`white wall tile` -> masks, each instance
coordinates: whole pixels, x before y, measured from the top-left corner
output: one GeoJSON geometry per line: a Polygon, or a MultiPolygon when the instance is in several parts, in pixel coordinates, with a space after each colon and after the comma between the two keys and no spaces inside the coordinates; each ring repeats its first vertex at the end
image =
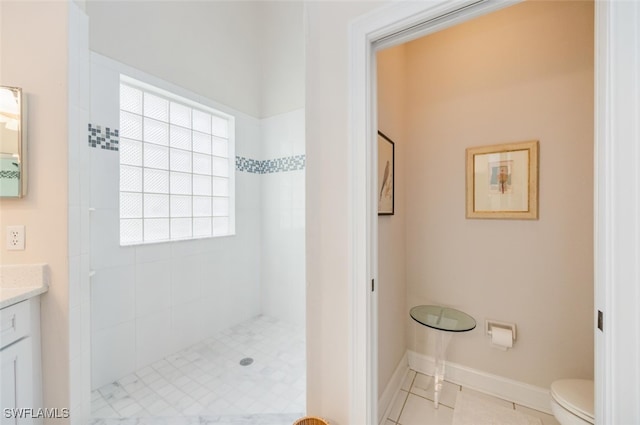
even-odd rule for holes
{"type": "Polygon", "coordinates": [[[305,174],[304,170],[299,170],[297,171],[292,171],[288,173],[292,179],[292,184],[291,188],[292,192],[292,208],[303,209],[305,208],[305,174]]]}
{"type": "Polygon", "coordinates": [[[171,291],[172,306],[176,306],[196,300],[201,296],[202,290],[202,267],[203,261],[207,258],[204,256],[192,256],[188,257],[182,257],[171,259],[171,291]]]}
{"type": "Polygon", "coordinates": [[[82,254],[80,257],[80,274],[79,278],[80,292],[80,303],[81,307],[85,308],[86,307],[88,311],[90,310],[91,298],[91,291],[89,274],[90,272],[90,254],[82,254]]]}
{"type": "Polygon", "coordinates": [[[92,338],[92,389],[98,388],[132,372],[135,370],[135,323],[132,321],[119,324],[119,325],[98,331],[93,333],[92,338]]]}
{"type": "MultiPolygon", "coordinates": [[[[88,205],[91,200],[91,148],[85,143],[81,143],[79,147],[80,161],[79,165],[80,169],[80,200],[88,205]]],[[[85,141],[86,143],[86,134],[85,136],[85,141]]]]}
{"type": "Polygon", "coordinates": [[[82,352],[82,345],[81,334],[82,328],[81,313],[81,309],[79,305],[69,309],[69,355],[70,359],[79,359],[82,352]]]}
{"type": "Polygon", "coordinates": [[[91,212],[91,266],[93,270],[98,270],[111,267],[135,264],[135,251],[133,247],[121,247],[119,244],[119,212],[117,208],[106,210],[96,210],[91,212]]]}
{"type": "Polygon", "coordinates": [[[136,263],[156,262],[161,261],[165,261],[171,258],[171,243],[157,243],[153,244],[148,244],[135,246],[135,259],[136,263]]]}
{"type": "Polygon", "coordinates": [[[82,124],[80,110],[77,106],[70,104],[68,120],[69,118],[68,165],[68,178],[69,186],[68,201],[69,205],[78,205],[80,202],[79,156],[80,143],[86,140],[80,138],[78,130],[82,124]]]}
{"type": "Polygon", "coordinates": [[[82,380],[81,359],[78,357],[74,358],[71,358],[69,364],[69,379],[70,395],[69,404],[72,409],[77,409],[81,408],[82,400],[82,380]]]}
{"type": "Polygon", "coordinates": [[[245,210],[251,210],[258,211],[261,207],[261,201],[263,196],[261,188],[261,182],[265,175],[261,175],[256,173],[242,172],[236,172],[236,211],[245,210]]]}
{"type": "MultiPolygon", "coordinates": [[[[91,268],[96,270],[97,289],[92,296],[93,315],[92,322],[98,327],[111,325],[117,317],[129,319],[131,306],[129,301],[117,306],[117,314],[108,317],[103,307],[111,303],[103,299],[124,297],[132,302],[135,322],[133,358],[138,368],[172,353],[179,344],[187,344],[202,336],[226,328],[261,313],[260,292],[262,249],[292,247],[278,240],[281,235],[272,232],[275,243],[270,246],[261,243],[263,225],[269,223],[277,230],[281,219],[278,214],[269,221],[263,221],[260,214],[264,207],[262,179],[266,176],[236,171],[236,236],[125,247],[119,247],[118,153],[86,147],[86,124],[79,152],[81,166],[85,164],[79,171],[81,179],[80,197],[87,207],[98,208],[91,215],[91,238],[89,244],[88,232],[81,232],[81,240],[86,236],[86,253],[91,252],[91,268]],[[130,286],[120,285],[111,293],[106,293],[107,287],[100,280],[106,270],[123,268],[134,269],[134,283],[130,286]]],[[[91,115],[86,115],[86,121],[96,125],[118,127],[118,69],[107,58],[91,55],[91,115]]],[[[268,125],[271,130],[270,142],[274,145],[273,152],[282,152],[284,157],[296,153],[296,144],[304,147],[304,110],[276,117],[268,125]]],[[[236,121],[236,155],[254,159],[264,159],[260,120],[240,114],[236,121]]],[[[282,189],[286,186],[289,202],[285,207],[279,201],[268,205],[280,214],[283,206],[291,218],[291,203],[297,199],[296,190],[304,188],[304,182],[295,186],[302,172],[295,178],[279,173],[267,176],[275,183],[271,191],[275,199],[282,199],[282,189]]],[[[298,253],[285,252],[290,255],[304,263],[304,242],[298,253]]],[[[141,79],[138,73],[130,75],[141,79]]],[[[94,341],[99,332],[93,332],[94,341]]],[[[288,286],[283,284],[283,294],[288,286]]],[[[89,224],[88,211],[85,218],[89,224]]]]}
{"type": "Polygon", "coordinates": [[[135,307],[136,317],[143,317],[152,313],[169,308],[171,305],[171,266],[169,262],[164,261],[149,263],[140,263],[136,264],[135,288],[136,294],[135,307]]]}
{"type": "MultiPolygon", "coordinates": [[[[305,170],[298,170],[261,175],[262,208],[261,215],[261,300],[264,313],[292,323],[303,323],[305,315],[305,242],[304,238],[305,216],[305,170]]],[[[262,121],[264,158],[274,158],[304,154],[305,129],[304,124],[304,108],[292,112],[267,118],[262,121]]]]}
{"type": "Polygon", "coordinates": [[[69,255],[69,262],[68,266],[69,274],[69,308],[80,307],[81,293],[80,281],[81,265],[81,259],[79,255],[75,255],[73,256],[69,255]]]}
{"type": "Polygon", "coordinates": [[[69,157],[68,161],[69,185],[69,257],[70,355],[70,407],[74,413],[71,418],[72,425],[87,423],[89,419],[90,405],[89,397],[91,384],[90,319],[89,314],[90,306],[88,274],[89,264],[89,237],[88,198],[89,178],[87,164],[82,165],[83,154],[86,150],[87,125],[89,113],[90,85],[89,48],[88,50],[89,27],[88,18],[79,7],[71,5],[69,9],[69,59],[75,66],[70,65],[68,70],[75,75],[70,75],[69,98],[70,105],[69,126],[69,157]]]}
{"type": "Polygon", "coordinates": [[[119,205],[119,156],[117,151],[110,151],[97,148],[92,148],[90,153],[92,173],[91,178],[91,199],[90,203],[91,207],[99,209],[111,209],[119,205]]]}
{"type": "Polygon", "coordinates": [[[178,241],[174,241],[169,244],[170,246],[171,258],[185,257],[200,254],[206,251],[207,243],[207,239],[196,239],[194,240],[178,241]]]}
{"type": "Polygon", "coordinates": [[[195,301],[177,306],[172,309],[172,331],[177,350],[183,349],[198,342],[204,338],[203,331],[204,312],[205,304],[201,298],[195,301]]]}
{"type": "MultiPolygon", "coordinates": [[[[89,203],[84,203],[84,199],[80,206],[79,213],[80,242],[80,254],[84,255],[88,255],[90,253],[91,243],[91,219],[89,207],[89,203]]],[[[76,222],[74,225],[76,228],[79,224],[76,222]]]]}
{"type": "Polygon", "coordinates": [[[90,103],[91,117],[91,123],[97,125],[113,128],[119,128],[119,87],[120,77],[118,72],[113,69],[92,62],[91,67],[91,99],[90,103]]]}
{"type": "Polygon", "coordinates": [[[80,205],[69,205],[68,210],[67,218],[68,224],[68,255],[71,257],[80,255],[81,233],[81,228],[77,225],[80,221],[80,205]]]}
{"type": "Polygon", "coordinates": [[[150,364],[163,358],[174,351],[175,347],[171,332],[171,309],[165,309],[141,318],[136,318],[136,343],[135,358],[136,368],[140,369],[150,364]]]}
{"type": "Polygon", "coordinates": [[[260,127],[260,122],[256,119],[245,117],[238,117],[236,120],[236,155],[247,158],[256,159],[262,159],[262,151],[260,127]]]}
{"type": "Polygon", "coordinates": [[[92,329],[95,331],[107,328],[123,322],[134,320],[135,305],[134,301],[135,287],[135,268],[132,266],[125,266],[108,269],[98,270],[91,280],[91,293],[92,301],[91,305],[92,321],[92,329]]]}
{"type": "Polygon", "coordinates": [[[273,210],[281,208],[282,204],[280,203],[281,195],[281,189],[280,185],[282,173],[269,173],[261,176],[261,183],[260,188],[262,197],[261,198],[262,210],[273,210]]]}

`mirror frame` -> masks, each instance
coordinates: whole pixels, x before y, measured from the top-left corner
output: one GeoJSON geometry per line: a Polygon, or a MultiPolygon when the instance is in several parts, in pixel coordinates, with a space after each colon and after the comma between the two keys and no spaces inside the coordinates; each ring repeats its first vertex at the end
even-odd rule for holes
{"type": "MultiPolygon", "coordinates": [[[[26,116],[27,112],[25,95],[20,87],[0,86],[0,89],[6,89],[12,91],[17,97],[20,114],[18,122],[18,156],[19,188],[18,192],[15,196],[11,195],[0,195],[0,198],[23,198],[27,193],[27,157],[26,116]]],[[[11,152],[6,153],[11,154],[11,152]]]]}

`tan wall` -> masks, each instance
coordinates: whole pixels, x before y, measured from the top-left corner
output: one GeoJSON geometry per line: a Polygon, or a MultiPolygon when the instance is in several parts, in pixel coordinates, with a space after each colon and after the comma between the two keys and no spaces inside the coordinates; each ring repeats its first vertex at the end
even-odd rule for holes
{"type": "Polygon", "coordinates": [[[350,20],[370,10],[377,4],[355,1],[351,2],[307,2],[306,91],[306,209],[307,334],[307,410],[309,414],[323,416],[336,425],[350,425],[349,417],[351,373],[349,369],[350,355],[350,287],[351,281],[348,224],[350,215],[348,185],[349,180],[348,73],[348,25],[350,20]]]}
{"type": "MultiPolygon", "coordinates": [[[[593,2],[526,2],[407,44],[407,125],[406,170],[407,307],[430,302],[458,307],[477,318],[478,329],[453,337],[447,359],[466,366],[543,387],[560,377],[593,377],[593,151],[594,137],[593,2]],[[540,143],[539,221],[465,220],[465,151],[467,147],[539,139],[540,143]],[[505,352],[491,348],[483,330],[485,318],[517,323],[518,339],[513,349],[505,352]]],[[[408,319],[409,348],[424,351],[421,334],[408,319]]]]}
{"type": "Polygon", "coordinates": [[[22,87],[28,101],[28,153],[29,183],[27,196],[22,199],[0,199],[0,226],[2,237],[0,247],[0,264],[48,263],[51,271],[51,286],[49,292],[42,296],[41,315],[44,403],[47,408],[69,408],[69,393],[68,389],[69,363],[67,237],[67,151],[67,37],[68,5],[63,2],[0,2],[1,15],[0,36],[1,49],[0,84],[22,87]],[[22,251],[6,251],[4,241],[6,225],[24,224],[26,228],[26,249],[22,251]]]}
{"type": "Polygon", "coordinates": [[[378,279],[377,283],[378,297],[378,396],[381,396],[406,350],[405,324],[408,313],[406,308],[405,227],[405,169],[405,141],[406,137],[405,114],[406,107],[405,80],[405,45],[381,51],[377,56],[378,118],[378,129],[392,140],[395,148],[394,205],[394,216],[378,216],[378,279]]]}

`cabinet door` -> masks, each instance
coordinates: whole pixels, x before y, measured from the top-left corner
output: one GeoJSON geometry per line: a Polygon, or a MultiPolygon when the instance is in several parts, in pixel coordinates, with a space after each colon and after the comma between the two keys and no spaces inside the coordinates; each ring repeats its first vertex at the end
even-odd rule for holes
{"type": "Polygon", "coordinates": [[[6,408],[16,408],[16,382],[17,356],[14,354],[6,353],[3,351],[10,351],[11,347],[0,352],[1,363],[0,378],[0,405],[2,408],[0,423],[3,425],[16,424],[16,420],[13,418],[6,418],[6,408]]]}
{"type": "Polygon", "coordinates": [[[2,409],[0,413],[0,425],[29,425],[39,421],[32,420],[32,413],[25,409],[36,409],[40,406],[33,406],[32,358],[31,347],[31,338],[27,337],[0,351],[0,405],[2,409]]]}

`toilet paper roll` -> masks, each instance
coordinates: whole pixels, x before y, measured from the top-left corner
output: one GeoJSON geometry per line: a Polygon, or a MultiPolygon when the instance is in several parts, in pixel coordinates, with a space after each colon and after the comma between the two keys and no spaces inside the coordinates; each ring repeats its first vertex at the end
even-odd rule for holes
{"type": "Polygon", "coordinates": [[[491,341],[494,346],[501,349],[505,350],[513,346],[513,337],[511,329],[502,328],[493,326],[491,330],[491,341]]]}

